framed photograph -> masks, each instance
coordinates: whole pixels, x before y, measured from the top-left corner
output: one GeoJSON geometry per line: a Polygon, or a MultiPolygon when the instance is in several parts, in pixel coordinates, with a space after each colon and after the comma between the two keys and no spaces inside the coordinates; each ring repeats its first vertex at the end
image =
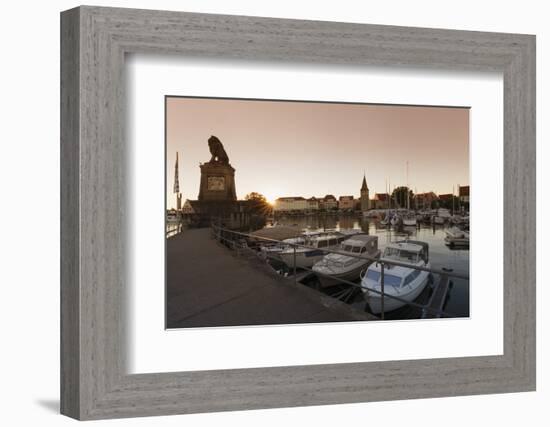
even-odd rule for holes
{"type": "Polygon", "coordinates": [[[469,128],[469,108],[274,100],[205,98],[166,96],[166,165],[166,209],[167,213],[166,272],[166,328],[237,326],[386,319],[405,319],[469,317],[469,128]],[[302,295],[297,285],[317,291],[302,295]],[[239,256],[251,258],[249,267],[239,256]],[[224,143],[210,132],[224,136],[224,143]],[[391,179],[400,180],[401,185],[392,184],[391,179]],[[445,150],[439,149],[444,138],[445,150]],[[265,141],[259,145],[258,134],[265,141]],[[328,308],[324,302],[334,300],[328,308]]]}
{"type": "Polygon", "coordinates": [[[535,36],[474,32],[84,6],[61,13],[61,201],[61,412],[81,420],[344,403],[535,390],[535,36]]]}

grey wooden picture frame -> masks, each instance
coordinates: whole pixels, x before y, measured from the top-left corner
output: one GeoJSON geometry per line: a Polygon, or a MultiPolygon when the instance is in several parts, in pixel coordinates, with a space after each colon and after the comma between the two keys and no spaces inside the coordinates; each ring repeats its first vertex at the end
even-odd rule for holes
{"type": "Polygon", "coordinates": [[[313,405],[527,391],[535,389],[535,36],[525,35],[234,16],[82,6],[61,13],[61,413],[82,420],[313,405]],[[128,271],[125,220],[126,157],[125,132],[125,55],[129,53],[173,54],[184,56],[360,66],[375,65],[456,70],[486,70],[504,73],[504,218],[503,241],[504,260],[503,355],[453,358],[146,374],[127,374],[126,365],[125,285],[128,271]]]}

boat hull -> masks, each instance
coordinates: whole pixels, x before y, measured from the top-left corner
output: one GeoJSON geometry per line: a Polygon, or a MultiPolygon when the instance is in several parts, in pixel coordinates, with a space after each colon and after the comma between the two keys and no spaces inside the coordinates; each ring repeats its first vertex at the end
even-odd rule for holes
{"type": "Polygon", "coordinates": [[[276,260],[281,261],[281,257],[280,255],[283,249],[266,249],[262,248],[260,252],[263,259],[268,260],[276,260]]]}
{"type": "MultiPolygon", "coordinates": [[[[327,253],[320,249],[313,249],[306,251],[296,251],[296,268],[310,268],[316,263],[320,261],[327,253]]],[[[291,251],[285,252],[279,254],[281,260],[290,268],[294,268],[294,253],[291,251]]],[[[332,249],[331,247],[326,249],[332,249]]]]}
{"type": "Polygon", "coordinates": [[[358,263],[358,265],[352,269],[341,273],[333,274],[329,275],[319,274],[319,272],[315,271],[319,280],[321,288],[325,288],[343,283],[338,280],[353,281],[359,279],[361,271],[368,267],[371,261],[367,260],[364,262],[358,263]]]}
{"type": "Polygon", "coordinates": [[[469,238],[463,237],[454,237],[448,236],[444,238],[445,244],[452,247],[455,246],[469,246],[470,242],[469,238]]]}
{"type": "MultiPolygon", "coordinates": [[[[411,286],[410,290],[406,291],[408,286],[405,286],[405,292],[390,294],[412,303],[422,292],[428,283],[429,279],[429,272],[422,272],[411,286]]],[[[373,314],[380,314],[382,311],[382,300],[381,295],[373,292],[368,289],[363,288],[365,299],[369,306],[370,310],[373,314]]],[[[393,311],[406,305],[406,303],[386,296],[384,298],[384,312],[393,311]]]]}

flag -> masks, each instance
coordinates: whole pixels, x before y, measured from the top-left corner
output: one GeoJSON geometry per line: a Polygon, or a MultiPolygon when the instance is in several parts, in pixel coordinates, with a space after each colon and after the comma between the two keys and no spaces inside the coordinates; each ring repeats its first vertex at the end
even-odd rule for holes
{"type": "Polygon", "coordinates": [[[180,191],[179,186],[179,181],[178,162],[178,152],[176,152],[175,174],[174,181],[174,186],[173,191],[174,193],[179,194],[180,191]]]}

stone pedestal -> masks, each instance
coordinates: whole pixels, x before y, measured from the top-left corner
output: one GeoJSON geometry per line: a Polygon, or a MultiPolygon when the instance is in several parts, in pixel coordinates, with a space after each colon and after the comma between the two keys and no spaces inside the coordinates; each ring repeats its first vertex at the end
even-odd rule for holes
{"type": "Polygon", "coordinates": [[[234,180],[235,169],[228,163],[216,161],[211,161],[200,165],[201,173],[201,179],[198,200],[206,202],[231,202],[237,200],[235,186],[235,178],[234,180]]]}

